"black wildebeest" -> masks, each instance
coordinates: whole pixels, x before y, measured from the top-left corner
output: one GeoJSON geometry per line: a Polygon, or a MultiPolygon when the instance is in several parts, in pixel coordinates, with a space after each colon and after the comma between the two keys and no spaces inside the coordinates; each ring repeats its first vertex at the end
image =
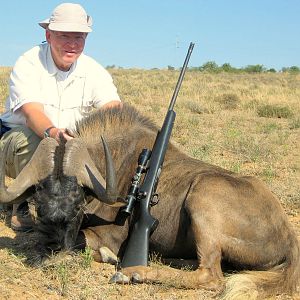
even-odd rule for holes
{"type": "MultiPolygon", "coordinates": [[[[261,296],[296,292],[300,281],[300,252],[299,243],[279,201],[260,180],[250,176],[242,176],[210,164],[191,158],[170,143],[166,156],[157,191],[160,196],[160,203],[152,208],[151,213],[160,222],[150,241],[150,249],[166,258],[195,259],[199,262],[196,270],[190,271],[168,268],[157,268],[139,266],[122,269],[121,280],[151,282],[177,281],[182,287],[217,289],[223,286],[224,279],[221,267],[221,261],[227,261],[232,265],[249,271],[230,276],[225,286],[237,281],[236,288],[231,288],[231,298],[249,285],[259,290],[261,296]]],[[[110,261],[116,255],[121,255],[129,230],[128,220],[123,224],[117,221],[119,208],[123,203],[120,199],[125,196],[136,167],[137,157],[143,148],[151,148],[158,130],[154,124],[127,104],[123,108],[96,112],[79,123],[77,127],[76,138],[60,146],[52,139],[43,140],[31,160],[7,189],[4,185],[5,148],[1,161],[1,180],[0,202],[16,202],[33,193],[37,212],[37,229],[42,235],[39,245],[41,257],[52,251],[88,246],[92,248],[98,261],[110,261]],[[111,155],[101,143],[100,136],[105,136],[111,155]],[[115,178],[112,160],[116,171],[115,178]]]]}

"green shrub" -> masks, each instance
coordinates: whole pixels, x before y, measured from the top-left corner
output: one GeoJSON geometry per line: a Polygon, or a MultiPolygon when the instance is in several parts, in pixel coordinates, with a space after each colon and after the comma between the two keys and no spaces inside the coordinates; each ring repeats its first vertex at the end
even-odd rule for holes
{"type": "Polygon", "coordinates": [[[224,63],[220,68],[221,71],[226,72],[236,72],[237,70],[237,69],[231,66],[230,63],[224,63]]]}
{"type": "Polygon", "coordinates": [[[205,71],[211,73],[216,73],[220,71],[219,67],[216,62],[212,61],[209,61],[205,63],[199,68],[201,72],[202,71],[205,71]]]}
{"type": "Polygon", "coordinates": [[[299,74],[300,72],[300,68],[297,66],[293,66],[289,67],[284,67],[282,68],[282,72],[287,72],[293,74],[299,74]]]}
{"type": "Polygon", "coordinates": [[[244,71],[248,73],[261,73],[265,71],[266,70],[264,66],[259,64],[255,65],[249,65],[244,68],[244,71]]]}
{"type": "Polygon", "coordinates": [[[268,105],[262,105],[257,108],[257,113],[259,117],[276,118],[289,118],[293,116],[293,112],[292,111],[288,106],[284,106],[274,105],[266,104],[268,105]]]}

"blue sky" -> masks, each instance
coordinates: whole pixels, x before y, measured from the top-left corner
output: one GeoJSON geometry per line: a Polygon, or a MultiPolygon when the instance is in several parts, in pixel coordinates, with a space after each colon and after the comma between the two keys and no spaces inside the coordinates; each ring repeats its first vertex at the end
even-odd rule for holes
{"type": "MultiPolygon", "coordinates": [[[[229,63],[236,68],[254,64],[261,64],[268,68],[274,68],[279,70],[283,67],[300,66],[300,0],[153,0],[87,0],[75,2],[82,4],[94,21],[93,32],[88,36],[85,52],[94,58],[104,66],[114,65],[126,68],[134,67],[139,68],[163,68],[169,65],[178,67],[182,65],[188,46],[191,41],[196,43],[189,66],[199,66],[208,61],[214,61],[218,64],[229,63]]],[[[12,66],[21,54],[44,40],[44,30],[36,24],[40,21],[49,17],[54,7],[65,1],[45,0],[1,0],[0,20],[1,36],[0,59],[0,66],[12,66]]]]}

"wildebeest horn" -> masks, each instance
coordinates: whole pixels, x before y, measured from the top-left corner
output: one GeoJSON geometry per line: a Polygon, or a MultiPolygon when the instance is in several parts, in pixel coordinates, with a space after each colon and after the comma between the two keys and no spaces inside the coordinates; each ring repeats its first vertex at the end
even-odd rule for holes
{"type": "Polygon", "coordinates": [[[105,153],[106,171],[106,183],[89,154],[86,146],[82,140],[75,138],[66,142],[65,148],[65,152],[63,166],[63,171],[66,176],[76,176],[79,185],[88,187],[91,191],[92,190],[99,200],[111,206],[120,206],[125,204],[118,201],[118,194],[116,184],[116,177],[111,155],[104,139],[102,138],[105,153]]]}
{"type": "Polygon", "coordinates": [[[0,203],[18,202],[23,200],[26,193],[27,189],[36,184],[41,180],[45,178],[52,173],[54,165],[54,158],[55,149],[58,145],[55,139],[48,138],[42,140],[33,155],[31,159],[8,188],[5,187],[5,168],[6,160],[8,149],[10,145],[10,141],[7,142],[3,150],[0,150],[0,203]]]}

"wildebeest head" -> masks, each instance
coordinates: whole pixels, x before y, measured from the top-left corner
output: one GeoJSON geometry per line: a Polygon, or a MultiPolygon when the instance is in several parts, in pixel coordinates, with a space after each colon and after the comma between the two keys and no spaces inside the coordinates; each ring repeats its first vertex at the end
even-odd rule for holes
{"type": "Polygon", "coordinates": [[[76,177],[64,176],[57,177],[53,175],[49,176],[36,185],[36,192],[33,197],[37,214],[36,221],[36,228],[40,235],[39,247],[41,252],[46,253],[49,251],[53,252],[63,250],[70,250],[74,248],[76,239],[82,220],[84,212],[85,198],[84,192],[82,187],[78,185],[76,177]]]}
{"type": "Polygon", "coordinates": [[[42,244],[42,251],[47,249],[54,251],[73,248],[83,218],[85,201],[85,191],[91,194],[97,199],[109,205],[116,206],[120,206],[121,202],[117,202],[118,197],[116,185],[115,171],[113,165],[110,153],[104,139],[102,139],[104,149],[106,165],[106,182],[103,178],[90,156],[87,148],[83,141],[75,138],[67,142],[63,141],[59,144],[53,139],[49,138],[41,141],[31,160],[24,168],[13,182],[6,188],[4,183],[5,173],[5,164],[9,143],[5,146],[0,158],[0,203],[16,203],[25,199],[33,194],[37,212],[37,229],[44,236],[42,244]]]}

